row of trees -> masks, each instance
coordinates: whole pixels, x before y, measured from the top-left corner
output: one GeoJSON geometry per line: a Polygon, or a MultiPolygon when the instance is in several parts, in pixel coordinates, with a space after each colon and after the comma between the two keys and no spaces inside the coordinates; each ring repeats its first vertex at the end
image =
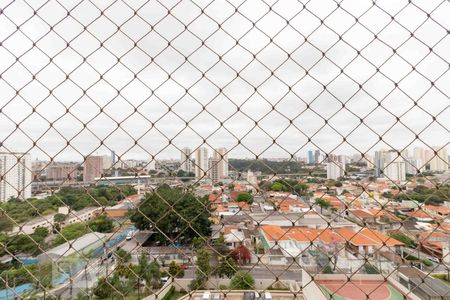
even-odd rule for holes
{"type": "Polygon", "coordinates": [[[56,212],[60,206],[67,205],[74,210],[80,210],[87,207],[113,205],[129,195],[136,194],[136,190],[131,186],[110,187],[102,186],[97,186],[89,188],[63,187],[53,195],[42,199],[38,199],[30,198],[25,201],[15,198],[5,203],[0,203],[0,231],[9,231],[13,229],[15,222],[19,224],[30,220],[41,215],[48,215],[56,212]]]}
{"type": "Polygon", "coordinates": [[[260,187],[263,190],[267,191],[288,192],[294,193],[298,195],[304,195],[306,194],[309,187],[308,184],[297,181],[299,180],[285,179],[276,179],[278,180],[271,181],[267,181],[261,182],[260,187]]]}
{"type": "Polygon", "coordinates": [[[304,168],[304,164],[296,161],[284,161],[282,162],[272,161],[265,159],[229,159],[229,164],[231,165],[231,169],[234,169],[240,172],[245,172],[249,170],[260,172],[263,174],[274,174],[275,172],[282,173],[288,173],[292,174],[303,173],[307,173],[308,169],[304,168]]]}
{"type": "Polygon", "coordinates": [[[5,264],[1,264],[0,279],[0,289],[4,289],[7,287],[11,288],[12,287],[27,283],[31,283],[43,287],[51,287],[52,277],[51,279],[52,272],[52,268],[51,264],[36,265],[23,265],[17,262],[13,262],[5,264]]]}
{"type": "Polygon", "coordinates": [[[143,296],[148,295],[152,289],[160,288],[161,282],[160,283],[161,276],[160,265],[155,261],[150,262],[145,254],[141,255],[138,259],[138,265],[133,265],[128,263],[131,258],[127,252],[119,248],[115,253],[118,260],[118,264],[114,272],[111,276],[99,278],[97,283],[93,290],[93,294],[100,299],[122,299],[131,294],[137,292],[143,296]]]}
{"type": "Polygon", "coordinates": [[[386,196],[391,196],[396,200],[400,201],[401,200],[413,200],[417,201],[421,203],[438,205],[443,203],[449,199],[450,199],[450,184],[445,184],[447,185],[442,185],[438,187],[430,188],[425,187],[427,186],[420,185],[416,186],[412,191],[403,191],[394,196],[391,194],[386,196]]]}
{"type": "Polygon", "coordinates": [[[70,224],[62,228],[57,235],[53,241],[53,247],[64,243],[70,240],[76,239],[88,233],[93,232],[107,233],[111,232],[114,228],[113,221],[105,215],[101,215],[86,223],[83,222],[70,224]]]}
{"type": "Polygon", "coordinates": [[[46,242],[49,232],[46,228],[40,227],[36,228],[33,234],[24,234],[8,235],[0,232],[0,243],[5,246],[0,248],[0,256],[12,254],[15,255],[20,254],[33,255],[37,255],[49,248],[57,246],[66,242],[66,240],[72,240],[80,237],[90,232],[101,232],[103,233],[112,232],[114,226],[112,220],[103,215],[102,215],[86,223],[78,223],[70,224],[59,230],[59,232],[54,239],[52,243],[46,242]]]}
{"type": "Polygon", "coordinates": [[[250,262],[251,255],[249,250],[242,245],[231,251],[227,246],[223,234],[221,234],[208,249],[205,243],[206,239],[199,238],[195,240],[195,246],[197,259],[195,279],[191,283],[191,289],[204,289],[207,282],[211,275],[222,277],[232,278],[231,287],[235,289],[244,289],[251,288],[254,284],[254,280],[250,274],[246,272],[241,272],[239,264],[250,262]],[[215,266],[210,265],[212,260],[217,262],[215,266]],[[215,259],[211,260],[213,255],[215,259]]]}
{"type": "Polygon", "coordinates": [[[9,236],[3,233],[0,234],[0,244],[4,245],[0,249],[0,256],[13,254],[14,255],[21,253],[32,255],[36,255],[40,253],[49,246],[45,243],[45,239],[49,233],[46,228],[37,228],[32,235],[20,234],[9,236]]]}

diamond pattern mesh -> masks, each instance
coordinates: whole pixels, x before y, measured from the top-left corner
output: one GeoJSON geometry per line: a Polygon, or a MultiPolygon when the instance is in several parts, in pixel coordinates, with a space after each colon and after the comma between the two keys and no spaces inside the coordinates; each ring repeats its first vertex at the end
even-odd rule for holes
{"type": "Polygon", "coordinates": [[[276,0],[204,0],[40,1],[0,1],[0,254],[0,299],[9,299],[228,299],[421,299],[450,298],[448,256],[450,238],[449,173],[450,38],[449,1],[432,0],[361,1],[276,0]]]}

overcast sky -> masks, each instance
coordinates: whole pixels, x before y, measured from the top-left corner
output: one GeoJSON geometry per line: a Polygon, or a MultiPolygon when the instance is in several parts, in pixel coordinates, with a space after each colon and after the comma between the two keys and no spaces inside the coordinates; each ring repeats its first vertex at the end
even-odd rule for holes
{"type": "Polygon", "coordinates": [[[449,143],[450,105],[450,34],[450,1],[436,0],[385,0],[376,2],[361,0],[260,1],[254,0],[180,1],[172,0],[84,1],[62,0],[2,1],[0,20],[0,140],[6,149],[31,152],[35,159],[78,160],[90,153],[108,153],[110,148],[125,158],[145,158],[156,154],[158,158],[179,157],[179,149],[184,147],[197,148],[206,140],[208,146],[232,148],[229,157],[287,157],[291,154],[305,156],[307,150],[319,148],[327,152],[342,153],[369,152],[387,145],[397,148],[418,145],[445,146],[449,143]],[[422,141],[416,141],[416,133],[422,141]]]}

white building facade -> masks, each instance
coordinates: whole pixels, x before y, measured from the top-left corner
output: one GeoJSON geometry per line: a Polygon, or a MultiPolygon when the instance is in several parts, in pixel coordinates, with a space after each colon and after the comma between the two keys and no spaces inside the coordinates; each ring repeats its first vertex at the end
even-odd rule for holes
{"type": "Polygon", "coordinates": [[[0,153],[0,202],[5,202],[14,197],[21,199],[26,199],[31,197],[31,184],[32,180],[31,161],[31,154],[2,152],[4,153],[0,153]]]}
{"type": "Polygon", "coordinates": [[[195,176],[197,180],[201,179],[205,179],[207,174],[208,174],[208,152],[207,148],[203,147],[201,147],[196,150],[195,157],[195,176]]]}
{"type": "Polygon", "coordinates": [[[192,154],[191,149],[186,147],[181,150],[180,163],[180,169],[186,173],[192,173],[194,170],[194,165],[192,161],[191,156],[192,154]]]}

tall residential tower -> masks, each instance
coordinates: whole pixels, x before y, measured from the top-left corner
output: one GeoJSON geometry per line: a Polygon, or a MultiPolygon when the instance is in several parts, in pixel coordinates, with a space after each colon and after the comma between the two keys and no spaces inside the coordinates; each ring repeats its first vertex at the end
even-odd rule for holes
{"type": "Polygon", "coordinates": [[[12,196],[21,199],[31,198],[31,183],[32,179],[31,164],[31,154],[6,152],[0,152],[0,202],[7,202],[12,196]]]}

